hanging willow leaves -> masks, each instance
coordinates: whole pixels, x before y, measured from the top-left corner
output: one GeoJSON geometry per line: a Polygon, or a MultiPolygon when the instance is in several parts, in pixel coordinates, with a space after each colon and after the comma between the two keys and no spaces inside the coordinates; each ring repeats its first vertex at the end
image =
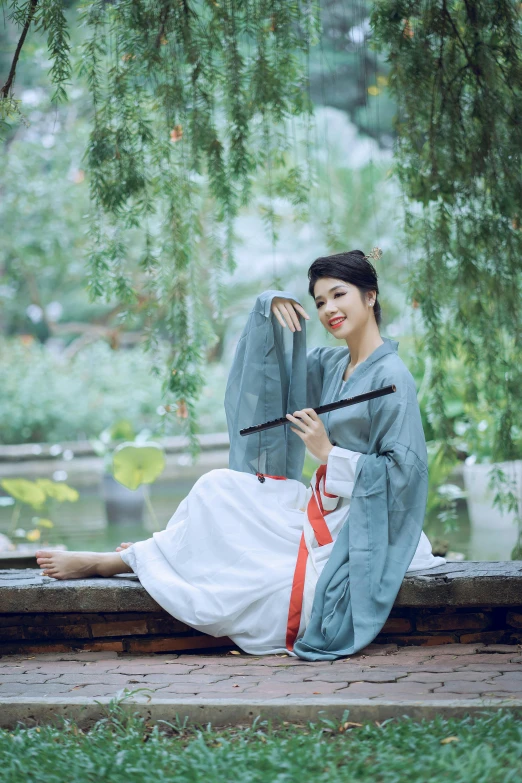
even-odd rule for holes
{"type": "MultiPolygon", "coordinates": [[[[300,204],[306,197],[306,176],[286,158],[291,143],[284,127],[288,117],[311,112],[307,75],[307,55],[319,21],[315,0],[116,0],[85,3],[80,17],[86,37],[77,59],[79,72],[89,87],[93,107],[92,130],[86,155],[92,206],[88,285],[92,297],[126,303],[129,315],[138,313],[144,324],[149,349],[167,340],[171,348],[165,386],[167,402],[187,426],[193,453],[197,453],[195,403],[202,387],[206,351],[215,339],[213,321],[221,315],[224,274],[235,267],[231,251],[233,223],[240,207],[248,202],[254,177],[269,173],[286,197],[300,204]]],[[[18,110],[14,88],[17,56],[30,27],[46,32],[56,99],[62,99],[72,63],[62,2],[57,0],[0,1],[21,32],[9,79],[0,93],[0,110],[4,119],[18,110]]]]}
{"type": "Polygon", "coordinates": [[[521,4],[505,0],[377,0],[371,16],[376,45],[388,54],[390,86],[398,104],[396,167],[406,201],[406,234],[412,258],[411,297],[421,312],[425,328],[418,350],[426,353],[431,363],[431,415],[435,434],[446,442],[453,434],[451,418],[444,405],[448,396],[446,367],[453,356],[462,362],[461,387],[467,403],[483,402],[495,416],[492,460],[521,458],[522,438],[522,165],[522,63],[521,4]]]}

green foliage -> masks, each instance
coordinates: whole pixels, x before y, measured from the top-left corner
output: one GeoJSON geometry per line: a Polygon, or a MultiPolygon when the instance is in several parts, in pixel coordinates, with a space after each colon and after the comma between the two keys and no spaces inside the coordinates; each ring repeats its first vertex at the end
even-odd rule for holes
{"type": "MultiPolygon", "coordinates": [[[[194,402],[202,389],[205,350],[214,340],[211,313],[222,313],[222,275],[234,267],[231,254],[232,224],[240,206],[248,201],[255,172],[265,172],[271,182],[285,166],[289,143],[283,124],[288,117],[310,112],[305,59],[318,22],[314,0],[243,0],[239,2],[123,0],[113,3],[95,0],[82,8],[81,21],[85,34],[80,53],[74,53],[81,76],[87,83],[93,106],[92,128],[86,154],[92,207],[89,288],[92,297],[126,304],[122,319],[139,304],[146,322],[148,346],[154,348],[161,337],[168,337],[171,349],[164,387],[167,396],[188,413],[186,424],[196,453],[194,402]]],[[[46,0],[37,9],[34,25],[47,35],[56,100],[61,98],[70,73],[69,41],[61,2],[46,0]]],[[[301,201],[305,174],[295,168],[285,180],[286,195],[301,201]]],[[[28,25],[27,3],[15,0],[8,6],[7,17],[22,30],[28,25]]]]}
{"type": "Polygon", "coordinates": [[[59,502],[75,502],[79,499],[79,494],[77,490],[61,482],[57,482],[49,479],[37,479],[36,484],[45,492],[46,496],[59,502]]]}
{"type": "Polygon", "coordinates": [[[28,505],[35,510],[41,510],[48,499],[52,499],[61,502],[74,502],[78,500],[79,495],[76,489],[72,488],[65,484],[56,482],[49,479],[39,479],[32,481],[21,478],[19,479],[4,479],[0,482],[0,486],[16,501],[23,504],[28,505]]]}
{"type": "Polygon", "coordinates": [[[313,474],[320,464],[321,463],[306,450],[304,461],[302,476],[302,481],[308,486],[310,483],[313,474]]]}
{"type": "Polygon", "coordinates": [[[457,461],[449,462],[444,444],[436,441],[429,441],[427,445],[428,457],[428,469],[429,481],[426,511],[426,522],[429,522],[430,517],[435,514],[442,524],[444,534],[457,529],[457,500],[466,496],[459,486],[447,481],[457,461]]]}
{"type": "MultiPolygon", "coordinates": [[[[159,334],[168,335],[171,346],[168,375],[164,387],[169,397],[188,409],[188,434],[195,436],[194,402],[203,384],[204,347],[212,342],[212,331],[204,302],[219,286],[222,274],[233,267],[230,251],[230,227],[240,205],[248,199],[252,178],[258,166],[279,168],[286,145],[277,129],[286,116],[308,109],[302,58],[312,33],[309,3],[291,2],[173,4],[169,2],[121,2],[110,6],[98,1],[86,8],[83,19],[89,30],[80,67],[90,86],[95,112],[87,159],[91,177],[91,197],[95,208],[92,237],[90,289],[93,296],[114,297],[131,305],[140,296],[146,297],[146,310],[149,326],[148,345],[153,346],[159,334]],[[128,265],[125,230],[139,225],[144,228],[146,241],[136,268],[128,265]],[[213,262],[210,269],[197,261],[201,243],[208,243],[213,262]]],[[[212,305],[219,311],[222,304],[218,296],[212,305]]]]}
{"type": "MultiPolygon", "coordinates": [[[[347,709],[341,721],[320,718],[314,722],[282,726],[255,719],[252,725],[217,730],[210,725],[196,726],[178,718],[153,725],[133,713],[133,704],[112,702],[105,716],[86,732],[69,720],[54,726],[25,727],[19,724],[13,729],[0,731],[0,752],[2,756],[1,783],[17,783],[22,779],[32,782],[44,779],[54,783],[89,783],[102,780],[106,783],[140,783],[147,778],[162,782],[207,781],[211,783],[233,780],[239,783],[270,783],[275,780],[296,783],[305,779],[320,783],[344,783],[350,781],[393,783],[404,780],[405,768],[411,783],[445,783],[449,778],[456,783],[515,783],[522,773],[521,755],[522,725],[514,714],[506,711],[482,712],[478,718],[442,719],[416,722],[407,718],[362,723],[352,722],[347,709]]],[[[149,695],[148,689],[136,689],[137,697],[149,695]]]]}
{"type": "Polygon", "coordinates": [[[2,443],[41,442],[54,442],[95,436],[116,420],[129,417],[137,426],[156,425],[161,420],[155,412],[161,400],[161,383],[150,375],[150,360],[139,351],[113,351],[107,344],[100,342],[88,346],[69,361],[36,343],[27,345],[18,340],[0,340],[0,363],[2,367],[2,382],[0,386],[0,430],[2,443]]]}
{"type": "MultiPolygon", "coordinates": [[[[89,304],[85,286],[85,256],[87,241],[85,234],[85,218],[89,205],[88,187],[82,164],[83,149],[88,137],[88,128],[83,114],[85,99],[81,91],[58,115],[50,113],[51,105],[37,87],[29,92],[34,104],[27,106],[30,128],[18,133],[10,142],[7,153],[0,160],[0,224],[10,229],[0,233],[0,329],[7,334],[19,332],[32,333],[43,341],[51,337],[70,339],[81,338],[83,345],[90,332],[84,324],[87,319],[101,319],[112,309],[103,303],[89,304]],[[37,310],[32,321],[26,313],[31,306],[37,310]],[[60,309],[53,317],[52,303],[60,309]],[[72,124],[75,132],[67,132],[72,124]]],[[[104,325],[98,322],[98,331],[104,325]]]]}
{"type": "Polygon", "coordinates": [[[25,479],[5,479],[0,482],[0,486],[17,501],[20,503],[29,505],[35,509],[39,509],[44,503],[46,498],[46,494],[43,489],[38,486],[35,482],[25,479]]]}
{"type": "Polygon", "coordinates": [[[454,434],[446,402],[450,397],[447,368],[453,358],[459,365],[459,384],[465,405],[486,405],[494,420],[491,455],[493,460],[508,460],[522,456],[519,436],[522,422],[522,320],[521,310],[522,200],[520,153],[522,146],[522,81],[520,5],[509,0],[499,2],[456,0],[377,0],[371,17],[377,45],[388,54],[390,87],[398,104],[396,169],[405,196],[406,228],[411,264],[409,287],[412,301],[418,306],[425,327],[418,344],[418,354],[429,356],[431,363],[430,410],[435,438],[449,444],[454,434]]]}
{"type": "MultiPolygon", "coordinates": [[[[2,368],[2,382],[0,386],[0,442],[4,444],[71,441],[98,437],[101,432],[121,420],[129,420],[138,433],[145,429],[157,436],[167,432],[173,434],[183,434],[183,421],[173,414],[167,428],[165,423],[166,413],[162,401],[161,381],[151,374],[151,358],[138,349],[114,351],[103,341],[89,345],[69,359],[35,342],[26,345],[18,339],[0,340],[0,364],[2,368]]],[[[227,377],[226,369],[221,363],[207,366],[205,371],[206,383],[198,408],[202,432],[226,432],[226,420],[222,403],[227,377]]],[[[121,433],[122,439],[131,439],[121,433]]]]}
{"type": "Polygon", "coordinates": [[[54,522],[48,517],[52,515],[52,507],[54,503],[75,502],[80,498],[77,490],[61,482],[56,482],[49,479],[39,479],[32,481],[22,478],[0,480],[0,487],[14,500],[10,524],[7,533],[11,537],[21,539],[25,538],[31,542],[37,542],[41,537],[42,532],[54,528],[54,522]],[[38,513],[39,516],[33,516],[31,522],[33,526],[32,530],[27,531],[19,527],[22,512],[26,506],[38,513]]]}

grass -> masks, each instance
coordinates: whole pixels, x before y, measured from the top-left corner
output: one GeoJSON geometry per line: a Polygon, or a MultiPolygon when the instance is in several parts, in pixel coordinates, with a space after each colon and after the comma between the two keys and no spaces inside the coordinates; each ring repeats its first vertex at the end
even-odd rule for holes
{"type": "Polygon", "coordinates": [[[508,783],[522,780],[522,721],[507,712],[484,713],[475,718],[415,722],[407,718],[363,725],[350,723],[348,713],[339,724],[325,719],[304,725],[273,726],[257,720],[253,726],[216,730],[209,726],[199,728],[181,723],[150,726],[140,717],[125,714],[120,705],[115,702],[104,717],[85,733],[74,723],[64,721],[61,727],[44,726],[33,728],[19,727],[12,731],[0,731],[0,781],[10,783],[137,783],[155,782],[212,783],[305,783],[366,781],[374,783],[448,783],[508,783]]]}

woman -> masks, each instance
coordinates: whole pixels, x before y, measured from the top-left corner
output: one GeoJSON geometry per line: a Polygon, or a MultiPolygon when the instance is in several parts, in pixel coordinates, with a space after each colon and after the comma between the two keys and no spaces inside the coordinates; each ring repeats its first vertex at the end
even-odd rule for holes
{"type": "Polygon", "coordinates": [[[354,653],[372,641],[386,620],[406,571],[430,568],[446,561],[432,556],[430,545],[422,530],[427,494],[427,455],[414,381],[397,352],[398,342],[381,337],[377,274],[368,257],[358,250],[317,259],[308,270],[309,289],[323,327],[346,346],[306,349],[304,323],[310,316],[291,292],[266,291],[257,299],[237,347],[226,389],[225,404],[231,444],[229,469],[211,471],[200,478],[173,515],[165,530],[142,542],[121,545],[115,553],[37,552],[37,560],[46,575],[60,579],[134,571],[150,595],[168,612],[194,628],[215,636],[228,636],[248,654],[289,653],[309,660],[330,659],[354,653]],[[313,407],[391,384],[397,386],[394,393],[318,416],[313,407]],[[287,410],[289,424],[241,438],[240,429],[278,417],[287,410]],[[305,448],[321,463],[307,489],[300,481],[305,448]]]}

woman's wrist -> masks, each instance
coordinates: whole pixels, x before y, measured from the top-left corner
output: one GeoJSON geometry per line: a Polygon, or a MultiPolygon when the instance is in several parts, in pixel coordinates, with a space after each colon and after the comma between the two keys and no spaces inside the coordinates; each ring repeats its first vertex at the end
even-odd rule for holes
{"type": "Polygon", "coordinates": [[[321,456],[321,463],[323,464],[327,464],[329,454],[333,448],[333,444],[330,443],[321,456]]]}

